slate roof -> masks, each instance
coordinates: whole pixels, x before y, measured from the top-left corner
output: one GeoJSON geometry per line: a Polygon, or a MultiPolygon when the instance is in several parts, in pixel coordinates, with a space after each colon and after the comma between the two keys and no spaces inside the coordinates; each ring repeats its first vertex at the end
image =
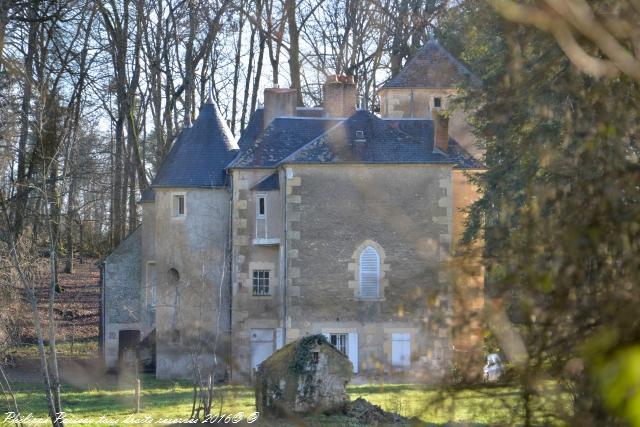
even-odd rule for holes
{"type": "Polygon", "coordinates": [[[199,114],[192,127],[183,129],[167,156],[160,167],[152,184],[153,187],[204,188],[226,186],[226,173],[225,168],[237,154],[239,147],[219,110],[210,99],[202,107],[199,114]]]}
{"type": "Polygon", "coordinates": [[[278,164],[283,159],[309,142],[324,133],[332,127],[339,123],[343,119],[327,118],[278,117],[266,128],[262,134],[258,134],[255,129],[248,129],[240,139],[239,143],[242,149],[238,157],[231,162],[228,167],[234,168],[249,168],[272,167],[278,164]]]}
{"type": "Polygon", "coordinates": [[[155,201],[155,192],[152,187],[148,186],[142,193],[139,202],[140,203],[152,202],[155,201]]]}
{"type": "Polygon", "coordinates": [[[435,163],[454,163],[458,167],[469,168],[482,166],[450,137],[449,144],[449,152],[445,153],[435,150],[433,144],[434,137],[433,120],[382,119],[367,110],[358,110],[354,115],[335,126],[327,132],[305,145],[282,160],[281,163],[435,163]]]}
{"type": "Polygon", "coordinates": [[[279,185],[279,177],[277,172],[276,172],[263,179],[251,188],[250,190],[255,191],[270,191],[279,190],[280,186],[279,185]]]}
{"type": "Polygon", "coordinates": [[[468,82],[473,85],[480,85],[480,80],[472,73],[466,67],[435,40],[429,40],[426,44],[419,49],[398,74],[383,85],[382,89],[393,88],[450,88],[459,87],[468,82]]]}

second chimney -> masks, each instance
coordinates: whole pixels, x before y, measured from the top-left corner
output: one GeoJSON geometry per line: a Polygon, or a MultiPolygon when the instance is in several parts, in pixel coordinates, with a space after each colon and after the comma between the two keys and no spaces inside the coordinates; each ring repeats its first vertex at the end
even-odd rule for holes
{"type": "Polygon", "coordinates": [[[297,97],[297,93],[296,89],[280,88],[266,88],[264,91],[263,129],[267,128],[276,117],[296,116],[297,97]]]}
{"type": "Polygon", "coordinates": [[[446,154],[448,151],[448,146],[449,134],[448,130],[449,120],[440,109],[436,108],[432,108],[432,117],[434,124],[434,151],[436,147],[437,148],[446,154]]]}
{"type": "Polygon", "coordinates": [[[324,87],[324,110],[328,117],[349,117],[356,111],[356,98],[357,96],[356,85],[352,76],[338,76],[334,75],[328,77],[324,87]]]}

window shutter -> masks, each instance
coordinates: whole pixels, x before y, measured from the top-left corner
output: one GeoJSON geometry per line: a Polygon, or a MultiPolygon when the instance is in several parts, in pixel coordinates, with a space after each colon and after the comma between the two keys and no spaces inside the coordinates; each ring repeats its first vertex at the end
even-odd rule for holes
{"type": "Polygon", "coordinates": [[[411,366],[411,337],[409,333],[392,333],[392,366],[400,367],[411,366]]]}
{"type": "Polygon", "coordinates": [[[348,356],[353,365],[353,372],[358,373],[358,333],[348,333],[348,356]]]}
{"type": "Polygon", "coordinates": [[[283,333],[283,328],[277,328],[276,331],[276,349],[278,349],[282,348],[284,344],[283,339],[284,338],[283,333]]]}
{"type": "Polygon", "coordinates": [[[380,260],[376,250],[372,246],[367,246],[360,255],[360,285],[359,289],[361,298],[379,298],[379,292],[380,260]]]}

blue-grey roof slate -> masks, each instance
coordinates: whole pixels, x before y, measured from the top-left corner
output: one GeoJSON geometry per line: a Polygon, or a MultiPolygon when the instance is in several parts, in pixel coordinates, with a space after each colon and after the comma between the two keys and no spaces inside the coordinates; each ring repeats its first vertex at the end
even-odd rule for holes
{"type": "Polygon", "coordinates": [[[276,165],[283,159],[306,144],[324,133],[329,129],[339,123],[343,119],[326,118],[282,117],[278,117],[260,134],[254,140],[252,135],[243,135],[240,139],[241,153],[227,166],[233,168],[249,168],[272,167],[276,165]]]}
{"type": "Polygon", "coordinates": [[[272,191],[279,190],[280,186],[279,185],[279,176],[277,172],[275,172],[263,179],[251,188],[250,190],[255,191],[272,191]]]}
{"type": "Polygon", "coordinates": [[[227,181],[225,168],[233,158],[237,155],[239,148],[221,113],[213,102],[207,102],[202,107],[198,117],[190,128],[184,128],[160,167],[152,184],[153,187],[205,188],[226,186],[227,181]]]}
{"type": "Polygon", "coordinates": [[[421,47],[400,71],[397,75],[393,77],[383,85],[382,89],[393,88],[453,88],[462,86],[467,83],[476,86],[480,85],[480,80],[458,59],[449,52],[436,40],[429,40],[425,45],[421,47]]]}
{"type": "Polygon", "coordinates": [[[433,120],[382,119],[369,111],[359,110],[356,113],[314,140],[305,145],[282,160],[281,164],[288,163],[451,163],[464,168],[480,167],[482,166],[450,137],[449,148],[447,154],[434,149],[433,142],[434,135],[433,120]]]}
{"type": "MultiPolygon", "coordinates": [[[[483,164],[474,158],[452,138],[449,139],[448,153],[443,153],[433,147],[434,132],[432,120],[420,119],[383,119],[366,110],[358,110],[349,119],[296,117],[277,117],[268,128],[262,133],[249,125],[240,139],[241,150],[239,155],[229,164],[228,168],[269,168],[288,163],[451,163],[457,168],[482,168],[483,164]]],[[[259,118],[254,121],[261,126],[261,110],[258,110],[259,118]]]]}
{"type": "Polygon", "coordinates": [[[238,140],[238,145],[240,150],[239,154],[254,143],[257,138],[261,135],[263,127],[263,118],[264,108],[258,108],[251,116],[245,128],[242,132],[240,137],[238,140]]]}
{"type": "Polygon", "coordinates": [[[155,201],[155,192],[151,186],[149,186],[142,192],[141,197],[139,201],[139,203],[153,202],[155,201]]]}

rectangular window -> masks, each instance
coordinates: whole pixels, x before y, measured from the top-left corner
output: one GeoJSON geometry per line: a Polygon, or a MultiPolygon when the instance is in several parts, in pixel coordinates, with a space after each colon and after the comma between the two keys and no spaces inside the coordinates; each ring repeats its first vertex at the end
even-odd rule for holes
{"type": "Polygon", "coordinates": [[[270,296],[270,271],[266,270],[253,270],[253,296],[270,296]]]}
{"type": "Polygon", "coordinates": [[[173,207],[174,217],[180,217],[185,215],[185,195],[174,195],[173,198],[173,207]]]}
{"type": "Polygon", "coordinates": [[[403,367],[410,366],[411,356],[411,338],[410,333],[392,333],[392,366],[397,367],[403,367]]]}
{"type": "Polygon", "coordinates": [[[338,350],[342,352],[346,355],[348,354],[348,334],[344,333],[331,333],[330,336],[330,343],[335,346],[338,350]]]}
{"type": "Polygon", "coordinates": [[[154,262],[148,262],[147,265],[147,277],[148,299],[148,303],[150,307],[155,307],[157,303],[157,275],[156,266],[154,262]]]}
{"type": "Polygon", "coordinates": [[[266,218],[266,194],[260,194],[262,195],[258,195],[257,199],[256,216],[257,219],[262,219],[266,218]]]}
{"type": "Polygon", "coordinates": [[[440,97],[435,97],[434,100],[434,107],[437,108],[441,108],[442,104],[442,101],[440,97]]]}

